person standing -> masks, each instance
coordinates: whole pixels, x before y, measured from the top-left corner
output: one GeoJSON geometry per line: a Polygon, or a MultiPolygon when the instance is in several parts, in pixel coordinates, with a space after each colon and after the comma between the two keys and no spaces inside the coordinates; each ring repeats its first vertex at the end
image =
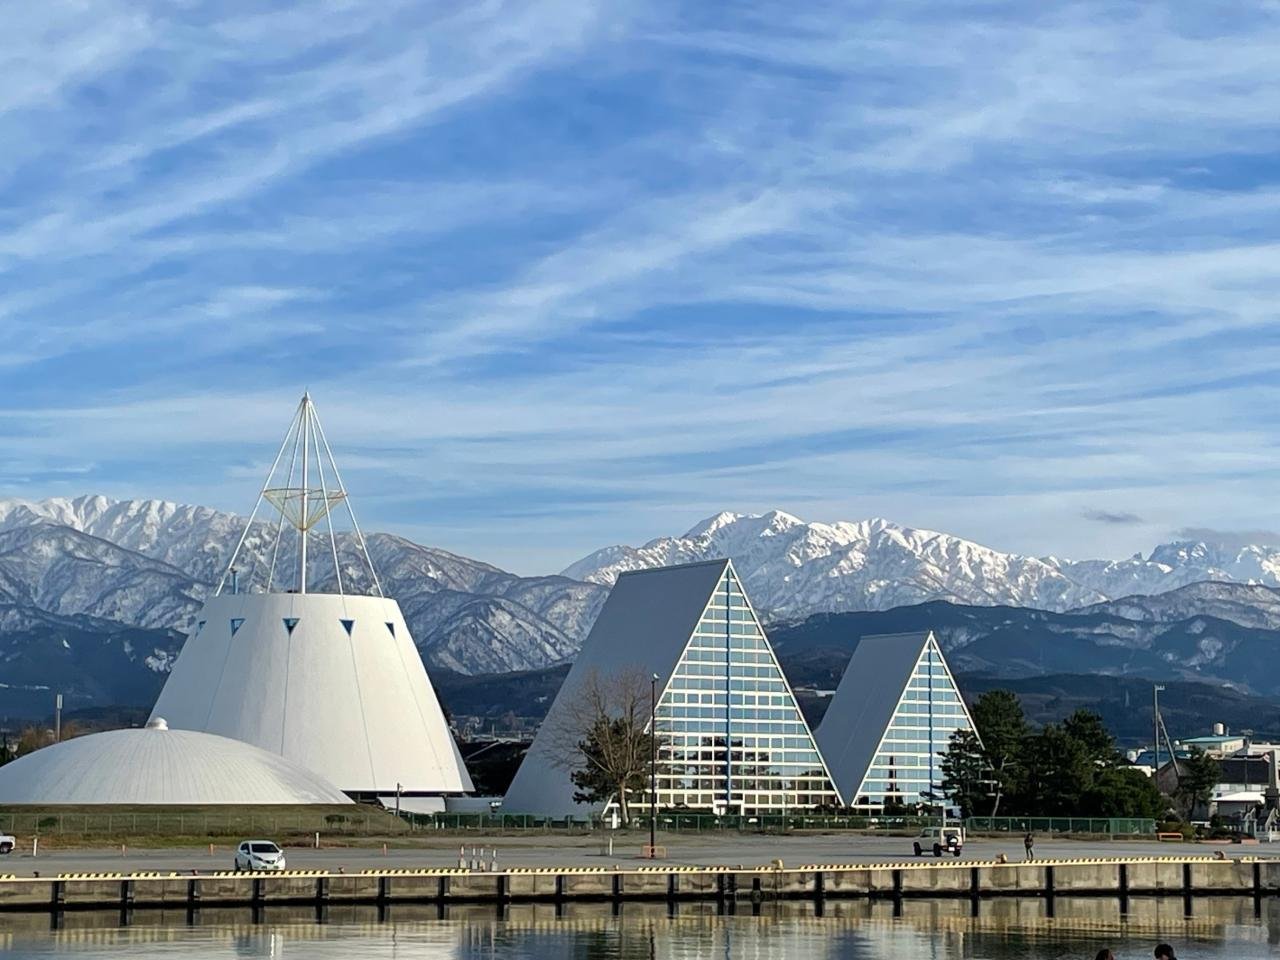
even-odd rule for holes
{"type": "Polygon", "coordinates": [[[1162,943],[1155,947],[1154,954],[1155,960],[1176,960],[1174,950],[1170,944],[1162,943]]]}
{"type": "Polygon", "coordinates": [[[1028,863],[1034,860],[1034,839],[1031,833],[1029,831],[1024,838],[1025,859],[1028,863]]]}
{"type": "Polygon", "coordinates": [[[1096,954],[1095,960],[1116,960],[1114,953],[1109,948],[1104,948],[1096,954]]]}

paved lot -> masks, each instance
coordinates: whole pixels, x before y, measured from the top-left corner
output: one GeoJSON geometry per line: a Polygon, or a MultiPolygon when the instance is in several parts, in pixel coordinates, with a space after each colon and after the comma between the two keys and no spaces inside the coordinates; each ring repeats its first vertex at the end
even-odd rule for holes
{"type": "MultiPolygon", "coordinates": [[[[762,865],[780,857],[785,864],[886,862],[913,859],[911,838],[832,835],[789,836],[660,834],[657,842],[667,850],[666,862],[684,865],[762,865]]],[[[24,875],[82,871],[156,870],[219,870],[232,868],[233,847],[219,845],[210,856],[208,848],[130,849],[122,856],[120,849],[44,849],[33,859],[26,851],[0,858],[0,872],[24,875]]],[[[498,867],[638,865],[644,837],[627,834],[616,837],[612,854],[598,837],[466,837],[467,858],[473,847],[496,848],[498,867]]],[[[457,866],[461,837],[427,838],[414,847],[391,847],[384,856],[381,847],[286,848],[290,868],[352,870],[382,867],[404,868],[457,866]]],[[[1268,846],[1226,846],[1136,841],[1045,840],[1036,843],[1036,857],[1046,859],[1086,857],[1208,855],[1221,848],[1229,856],[1280,856],[1268,846]]],[[[964,859],[992,859],[1004,852],[1012,861],[1024,858],[1020,837],[971,840],[964,850],[964,859]]]]}

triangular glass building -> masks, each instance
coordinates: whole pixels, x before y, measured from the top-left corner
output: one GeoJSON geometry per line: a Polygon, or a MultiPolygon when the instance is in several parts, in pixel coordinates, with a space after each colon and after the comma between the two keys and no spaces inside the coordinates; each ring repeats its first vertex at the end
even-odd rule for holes
{"type": "Polygon", "coordinates": [[[885,807],[930,802],[929,794],[940,794],[941,760],[954,730],[973,728],[972,720],[935,637],[931,632],[869,636],[860,639],[815,736],[845,805],[860,813],[884,811],[885,807]]]}
{"type": "Polygon", "coordinates": [[[503,812],[564,816],[597,812],[575,803],[562,738],[556,735],[594,677],[657,675],[656,731],[661,745],[657,765],[658,805],[664,809],[684,808],[737,814],[838,805],[837,794],[812,736],[730,560],[718,560],[621,574],[504,799],[503,812]]]}

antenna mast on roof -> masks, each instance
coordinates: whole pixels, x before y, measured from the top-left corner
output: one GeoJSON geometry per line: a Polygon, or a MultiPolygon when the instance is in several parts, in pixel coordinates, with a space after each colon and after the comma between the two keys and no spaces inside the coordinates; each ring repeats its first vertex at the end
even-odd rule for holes
{"type": "Polygon", "coordinates": [[[309,392],[305,391],[265,481],[257,502],[215,592],[221,593],[247,539],[263,501],[271,503],[280,513],[270,552],[265,590],[271,592],[281,543],[286,524],[296,532],[298,562],[296,592],[306,594],[308,582],[308,542],[310,530],[322,521],[326,522],[338,594],[344,593],[336,539],[331,514],[340,502],[346,505],[361,555],[367,564],[377,596],[383,595],[377,575],[309,392]],[[280,478],[281,484],[275,484],[286,450],[290,450],[288,471],[280,478]],[[318,486],[311,486],[313,465],[318,486]],[[299,484],[294,484],[295,471],[299,476],[299,484]],[[329,469],[328,479],[325,470],[326,461],[329,469]]]}

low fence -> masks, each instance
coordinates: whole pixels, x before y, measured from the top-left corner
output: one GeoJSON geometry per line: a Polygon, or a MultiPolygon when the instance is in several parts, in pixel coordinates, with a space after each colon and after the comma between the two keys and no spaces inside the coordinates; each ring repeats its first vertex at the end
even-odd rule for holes
{"type": "Polygon", "coordinates": [[[0,831],[25,839],[33,836],[122,837],[237,837],[265,836],[275,838],[310,835],[316,832],[331,836],[386,836],[411,832],[414,827],[391,814],[372,808],[341,812],[273,811],[260,808],[234,808],[217,811],[176,811],[171,808],[118,812],[38,810],[34,811],[0,811],[0,831]]]}
{"type": "Polygon", "coordinates": [[[1134,818],[1018,817],[991,818],[972,817],[965,820],[966,830],[973,832],[1008,832],[1042,834],[1097,834],[1117,836],[1153,836],[1156,832],[1156,822],[1152,819],[1134,818]]]}
{"type": "MultiPolygon", "coordinates": [[[[938,823],[937,817],[880,817],[821,815],[762,815],[749,817],[667,812],[658,814],[659,830],[666,832],[701,833],[731,832],[772,833],[800,831],[915,832],[938,823]]],[[[1136,818],[1011,818],[968,818],[963,822],[967,831],[978,833],[1084,834],[1118,836],[1155,836],[1155,820],[1136,818]]],[[[442,813],[431,815],[409,815],[419,829],[482,832],[523,831],[563,832],[567,831],[588,832],[609,828],[598,818],[550,818],[513,814],[442,813]]],[[[631,821],[630,830],[648,831],[649,817],[641,816],[631,821]]]]}
{"type": "MultiPolygon", "coordinates": [[[[916,830],[937,822],[937,818],[901,817],[866,817],[803,815],[719,816],[712,814],[662,812],[658,816],[658,830],[665,832],[697,833],[738,832],[784,832],[792,830],[831,831],[916,830]]],[[[556,818],[517,814],[439,813],[427,815],[404,815],[420,829],[450,830],[484,832],[504,831],[585,832],[614,829],[601,817],[566,817],[556,818]]],[[[648,831],[650,817],[643,815],[633,819],[628,829],[635,831],[648,831]]]]}
{"type": "MultiPolygon", "coordinates": [[[[178,811],[167,809],[117,812],[39,810],[0,811],[0,832],[25,838],[34,836],[121,837],[227,837],[264,836],[280,839],[319,832],[326,836],[382,836],[429,832],[581,834],[611,830],[600,818],[550,817],[494,813],[403,814],[401,818],[375,808],[356,809],[349,812],[315,811],[275,811],[258,808],[237,808],[209,811],[178,811]]],[[[718,816],[711,814],[665,812],[658,815],[658,830],[669,833],[785,833],[794,831],[915,833],[938,822],[937,818],[804,815],[718,816]]],[[[1111,818],[1054,818],[969,818],[964,825],[970,833],[1092,834],[1121,837],[1154,836],[1157,827],[1154,820],[1111,818]]],[[[625,831],[644,832],[649,828],[648,816],[637,817],[625,831]]]]}

